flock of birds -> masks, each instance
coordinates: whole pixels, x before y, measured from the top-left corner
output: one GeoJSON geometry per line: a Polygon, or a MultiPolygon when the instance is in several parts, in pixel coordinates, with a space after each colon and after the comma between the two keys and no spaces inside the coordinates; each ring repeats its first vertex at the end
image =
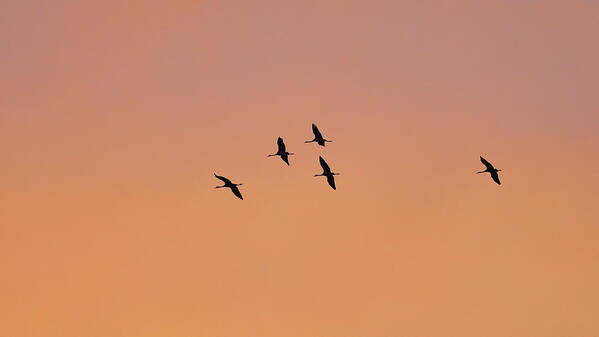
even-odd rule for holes
{"type": "MultiPolygon", "coordinates": [[[[319,163],[323,170],[323,173],[314,175],[315,177],[320,176],[325,176],[329,185],[332,189],[336,190],[334,176],[339,174],[332,171],[326,161],[319,155],[319,163]]],[[[244,184],[233,183],[230,179],[218,175],[214,172],[214,176],[222,181],[225,184],[214,188],[230,188],[233,194],[238,198],[243,200],[243,197],[238,187],[244,184]]],[[[294,154],[287,151],[284,141],[281,137],[278,137],[277,142],[278,149],[276,153],[268,155],[268,157],[278,156],[288,165],[290,165],[289,160],[289,156],[294,154]]],[[[485,165],[486,169],[482,171],[476,172],[477,174],[484,173],[490,173],[491,177],[497,184],[501,184],[498,174],[501,170],[496,168],[482,156],[480,158],[481,162],[485,165]]],[[[324,138],[316,125],[312,123],[312,131],[314,135],[314,140],[305,141],[304,143],[310,143],[315,142],[320,146],[325,147],[327,142],[333,142],[324,138]]]]}

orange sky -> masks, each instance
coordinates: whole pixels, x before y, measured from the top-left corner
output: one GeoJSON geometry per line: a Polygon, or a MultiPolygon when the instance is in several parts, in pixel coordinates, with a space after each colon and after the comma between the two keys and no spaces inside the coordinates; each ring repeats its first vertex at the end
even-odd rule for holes
{"type": "Polygon", "coordinates": [[[596,194],[599,187],[599,43],[599,4],[595,1],[266,1],[80,1],[11,0],[0,2],[0,155],[0,337],[240,337],[391,337],[530,337],[599,337],[599,213],[596,194]],[[214,171],[243,184],[244,202],[215,187],[214,171]],[[335,192],[319,176],[318,155],[323,155],[339,175],[335,192]],[[502,187],[475,172],[482,169],[480,154],[502,169],[502,187]],[[283,136],[292,155],[290,167],[266,155],[276,150],[276,137],[283,136]],[[324,149],[302,141],[310,139],[313,121],[332,142],[324,149]]]}

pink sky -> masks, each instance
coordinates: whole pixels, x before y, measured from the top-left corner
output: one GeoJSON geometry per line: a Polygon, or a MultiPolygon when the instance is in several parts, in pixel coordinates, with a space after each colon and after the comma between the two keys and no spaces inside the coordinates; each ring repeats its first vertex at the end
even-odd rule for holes
{"type": "Polygon", "coordinates": [[[599,335],[599,214],[596,197],[599,186],[599,43],[599,3],[592,1],[202,1],[109,1],[91,2],[10,0],[0,3],[0,155],[0,267],[0,337],[153,337],[176,336],[237,337],[363,336],[458,337],[595,337],[599,335]],[[213,171],[243,183],[244,201],[216,187],[213,171]],[[503,186],[473,172],[484,169],[477,156],[483,155],[502,170],[503,186]],[[323,155],[338,173],[336,192],[319,176],[318,155],[323,155]],[[292,155],[290,167],[266,155],[275,151],[277,136],[284,137],[292,155]],[[310,123],[315,122],[333,142],[323,149],[303,141],[311,138],[310,123]]]}

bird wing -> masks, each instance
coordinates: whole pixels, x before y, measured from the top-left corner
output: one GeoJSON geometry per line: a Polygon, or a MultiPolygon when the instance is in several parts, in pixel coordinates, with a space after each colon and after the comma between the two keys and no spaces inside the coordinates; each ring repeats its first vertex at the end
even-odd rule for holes
{"type": "Polygon", "coordinates": [[[322,137],[322,135],[318,128],[315,124],[312,124],[312,130],[314,134],[316,139],[321,139],[322,137]]]}
{"type": "Polygon", "coordinates": [[[492,179],[498,184],[501,185],[500,178],[499,180],[498,172],[496,171],[492,171],[491,174],[492,179]]]}
{"type": "Polygon", "coordinates": [[[327,175],[327,181],[330,186],[335,190],[336,190],[335,182],[334,177],[333,175],[327,175]]]}
{"type": "Polygon", "coordinates": [[[285,152],[283,152],[280,156],[282,160],[286,163],[288,164],[286,165],[290,165],[288,159],[288,154],[285,152]]]}
{"type": "Polygon", "coordinates": [[[494,169],[493,165],[490,163],[485,159],[481,156],[480,155],[480,159],[483,164],[488,168],[486,169],[492,170],[494,169]]]}
{"type": "Polygon", "coordinates": [[[243,197],[237,186],[236,187],[235,185],[231,187],[231,190],[235,196],[237,196],[239,199],[243,200],[243,197]]]}
{"type": "Polygon", "coordinates": [[[278,150],[279,153],[285,153],[286,151],[286,147],[282,138],[280,136],[277,140],[278,150]]]}
{"type": "Polygon", "coordinates": [[[324,159],[320,156],[319,157],[320,164],[323,169],[324,173],[329,173],[331,172],[330,168],[324,159]]]}
{"type": "Polygon", "coordinates": [[[224,177],[220,176],[219,176],[214,173],[214,176],[224,182],[225,185],[231,184],[231,181],[228,179],[224,177]]]}

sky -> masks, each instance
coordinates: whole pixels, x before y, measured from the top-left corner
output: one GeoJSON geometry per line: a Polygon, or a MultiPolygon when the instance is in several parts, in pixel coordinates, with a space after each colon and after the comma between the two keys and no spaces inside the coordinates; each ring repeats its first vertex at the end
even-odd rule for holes
{"type": "Polygon", "coordinates": [[[599,2],[583,0],[321,1],[125,1],[7,0],[0,3],[0,281],[0,335],[10,337],[239,337],[371,337],[408,336],[412,337],[599,336],[599,213],[596,194],[599,187],[599,43],[599,2]],[[216,185],[215,172],[242,184],[243,202],[216,185]],[[337,191],[328,188],[317,161],[321,154],[337,173],[337,191]],[[480,154],[501,169],[502,186],[481,174],[480,154]],[[316,123],[331,142],[324,148],[302,142],[311,139],[310,123],[316,123]],[[292,166],[266,155],[275,152],[277,136],[286,140],[292,166]]]}

